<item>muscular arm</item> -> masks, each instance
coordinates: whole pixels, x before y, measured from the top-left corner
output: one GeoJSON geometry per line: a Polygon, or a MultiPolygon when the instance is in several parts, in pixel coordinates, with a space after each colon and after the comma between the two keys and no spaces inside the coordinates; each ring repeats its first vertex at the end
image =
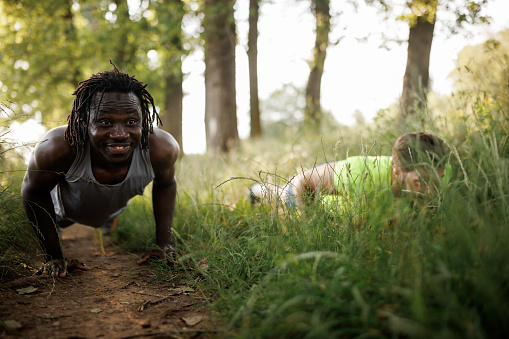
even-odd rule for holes
{"type": "MultiPolygon", "coordinates": [[[[173,220],[174,216],[177,187],[175,176],[176,163],[179,153],[179,148],[178,144],[170,134],[162,130],[155,128],[154,134],[150,135],[150,153],[152,165],[155,175],[152,192],[152,198],[154,217],[156,229],[156,244],[161,251],[168,252],[174,252],[172,237],[173,220]]],[[[150,256],[164,257],[164,253],[160,253],[156,250],[148,250],[138,263],[144,263],[150,256]]]]}
{"type": "Polygon", "coordinates": [[[66,266],[64,263],[64,258],[55,222],[55,212],[50,193],[57,184],[62,175],[67,172],[73,161],[75,156],[73,151],[64,138],[65,125],[51,130],[43,137],[41,142],[37,145],[31,156],[26,174],[23,181],[21,189],[21,194],[25,211],[32,226],[46,255],[46,263],[50,262],[49,266],[44,268],[61,277],[65,276],[66,266]]]}

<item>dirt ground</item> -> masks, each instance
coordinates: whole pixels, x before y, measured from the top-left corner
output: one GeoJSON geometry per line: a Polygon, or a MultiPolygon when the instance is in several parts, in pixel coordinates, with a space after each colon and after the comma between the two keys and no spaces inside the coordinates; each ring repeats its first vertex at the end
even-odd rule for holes
{"type": "Polygon", "coordinates": [[[212,320],[212,313],[203,306],[207,299],[205,295],[187,286],[184,275],[180,272],[174,272],[183,276],[181,282],[162,284],[154,280],[153,273],[148,264],[136,265],[139,256],[125,252],[115,247],[104,237],[105,256],[101,253],[100,246],[94,243],[94,228],[78,225],[74,225],[64,229],[62,236],[64,251],[68,257],[80,259],[90,267],[90,271],[74,271],[71,275],[62,279],[52,278],[46,275],[26,277],[9,282],[1,289],[0,308],[0,317],[10,330],[0,330],[0,338],[190,338],[219,337],[212,320]]]}

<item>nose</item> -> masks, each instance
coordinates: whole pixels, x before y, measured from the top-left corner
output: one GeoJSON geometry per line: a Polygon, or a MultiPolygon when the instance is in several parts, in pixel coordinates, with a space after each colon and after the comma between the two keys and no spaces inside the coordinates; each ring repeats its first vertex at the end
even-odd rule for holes
{"type": "Polygon", "coordinates": [[[411,172],[407,174],[407,184],[409,189],[415,192],[426,193],[430,193],[426,191],[430,190],[429,189],[428,185],[424,182],[422,177],[416,172],[411,172]]]}
{"type": "Polygon", "coordinates": [[[420,192],[421,186],[421,180],[417,178],[413,178],[415,179],[412,179],[412,184],[413,188],[416,192],[420,192]]]}
{"type": "Polygon", "coordinates": [[[123,139],[127,138],[129,134],[127,130],[123,124],[115,124],[111,130],[110,133],[110,137],[114,139],[123,139]]]}
{"type": "Polygon", "coordinates": [[[417,192],[430,195],[434,193],[435,191],[435,186],[434,184],[431,180],[427,182],[423,179],[425,178],[418,177],[414,177],[411,179],[411,183],[414,191],[417,192]]]}

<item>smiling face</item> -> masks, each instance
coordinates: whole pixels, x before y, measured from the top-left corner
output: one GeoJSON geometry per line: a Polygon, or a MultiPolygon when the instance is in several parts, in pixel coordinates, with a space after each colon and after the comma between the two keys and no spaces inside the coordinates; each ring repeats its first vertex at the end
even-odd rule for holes
{"type": "Polygon", "coordinates": [[[429,171],[424,168],[420,168],[409,171],[406,171],[393,164],[392,171],[392,189],[395,196],[400,197],[402,192],[422,197],[423,196],[430,195],[437,191],[439,185],[440,179],[444,174],[444,169],[440,167],[435,171],[429,171]]]}
{"type": "Polygon", "coordinates": [[[92,161],[104,165],[122,165],[128,163],[131,159],[134,150],[140,143],[142,132],[142,125],[140,101],[135,94],[131,93],[111,92],[106,92],[103,96],[101,101],[101,93],[96,93],[91,106],[88,134],[91,147],[91,151],[92,161]]]}

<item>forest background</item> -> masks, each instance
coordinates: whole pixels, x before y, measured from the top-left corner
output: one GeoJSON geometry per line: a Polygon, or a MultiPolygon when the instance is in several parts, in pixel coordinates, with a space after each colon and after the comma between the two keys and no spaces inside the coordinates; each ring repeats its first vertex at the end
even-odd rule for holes
{"type": "MultiPolygon", "coordinates": [[[[201,22],[205,14],[199,2],[168,2],[164,6],[155,1],[102,2],[92,5],[82,2],[55,2],[42,8],[32,8],[29,2],[6,2],[2,34],[3,64],[1,78],[1,97],[15,102],[19,120],[33,119],[21,126],[16,122],[7,137],[29,143],[38,141],[44,130],[64,123],[76,83],[93,73],[110,67],[109,57],[126,71],[135,74],[149,84],[163,117],[176,116],[173,125],[183,125],[173,131],[185,153],[203,153],[206,149],[205,127],[204,36],[201,22]],[[167,74],[174,72],[180,77],[180,67],[183,77],[181,94],[171,88],[167,74]],[[46,88],[55,88],[58,98],[48,105],[46,88]],[[179,47],[167,48],[165,43],[179,40],[179,47]],[[72,67],[74,72],[64,72],[65,67],[72,67]],[[55,41],[54,36],[59,36],[63,41],[55,41]],[[84,48],[95,53],[83,53],[84,48]],[[167,105],[169,99],[177,104],[167,105]],[[60,11],[61,16],[53,16],[60,11]]],[[[339,124],[353,125],[357,118],[371,121],[378,111],[398,101],[403,87],[402,81],[406,62],[410,7],[403,1],[394,1],[386,8],[371,0],[371,6],[362,1],[331,1],[330,6],[330,29],[321,82],[320,109],[333,116],[339,124]]],[[[311,6],[313,1],[261,1],[259,6],[257,79],[262,119],[266,122],[278,120],[291,124],[302,118],[305,104],[304,94],[313,58],[313,41],[315,37],[315,19],[311,6]]],[[[431,76],[430,90],[439,95],[451,94],[453,80],[449,75],[454,70],[457,53],[468,43],[480,43],[509,25],[509,21],[504,15],[507,4],[499,0],[491,0],[482,5],[480,16],[492,17],[490,25],[471,18],[460,22],[459,17],[468,13],[468,2],[448,1],[440,4],[429,69],[431,76]],[[472,20],[478,24],[469,25],[472,20]]],[[[235,63],[235,114],[240,136],[244,138],[250,134],[250,107],[249,60],[249,1],[233,2],[236,28],[235,63]]]]}
{"type": "MultiPolygon", "coordinates": [[[[164,125],[186,149],[182,126],[186,93],[184,79],[191,70],[183,67],[187,58],[203,54],[203,112],[207,154],[184,154],[178,165],[179,194],[174,234],[177,246],[186,254],[178,261],[187,270],[197,271],[203,279],[195,282],[215,296],[211,307],[218,309],[225,330],[244,337],[389,337],[502,337],[508,334],[509,300],[508,234],[509,140],[508,111],[509,31],[503,29],[460,51],[451,73],[451,94],[434,93],[429,74],[432,41],[441,34],[468,34],[468,30],[489,21],[489,1],[367,1],[381,18],[402,23],[407,36],[393,35],[390,28],[378,28],[373,34],[384,34],[386,46],[407,45],[409,62],[400,65],[401,96],[393,97],[370,118],[356,112],[353,123],[346,124],[321,105],[322,75],[325,80],[329,48],[340,48],[348,37],[330,35],[332,25],[343,26],[338,1],[297,1],[293,4],[309,8],[315,20],[305,82],[295,83],[284,81],[257,104],[256,85],[249,83],[249,138],[239,139],[237,106],[236,43],[245,41],[237,33],[236,11],[243,6],[232,1],[112,1],[1,1],[0,71],[2,116],[1,153],[1,279],[9,279],[28,274],[40,257],[20,204],[19,185],[25,169],[24,150],[33,146],[9,139],[10,126],[35,117],[47,129],[64,123],[77,82],[98,71],[110,68],[109,58],[123,70],[150,84],[149,89],[159,106],[164,125]],[[417,129],[439,133],[451,147],[454,177],[429,208],[411,209],[412,201],[401,198],[397,203],[385,196],[339,219],[329,216],[318,203],[301,214],[279,208],[276,202],[253,207],[246,200],[247,187],[254,182],[286,182],[284,178],[317,163],[354,154],[388,154],[395,137],[402,132],[417,129]],[[408,47],[416,34],[425,51],[408,47]]],[[[142,250],[153,238],[149,193],[132,201],[111,238],[126,250],[142,250]]],[[[167,266],[154,266],[162,280],[167,279],[167,266]]],[[[246,41],[248,53],[256,50],[255,35],[246,41]]],[[[364,5],[348,0],[344,5],[365,10],[364,5]]],[[[251,0],[250,7],[275,5],[251,0]]],[[[387,64],[374,62],[378,68],[388,68],[387,64]]]]}

